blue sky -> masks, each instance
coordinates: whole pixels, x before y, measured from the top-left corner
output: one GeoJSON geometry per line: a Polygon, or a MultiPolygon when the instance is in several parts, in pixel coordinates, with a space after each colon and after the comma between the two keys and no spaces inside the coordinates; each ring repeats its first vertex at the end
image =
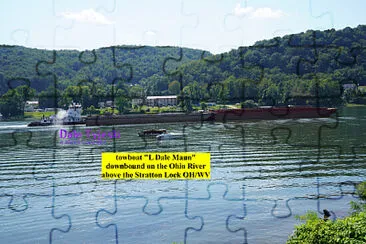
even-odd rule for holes
{"type": "Polygon", "coordinates": [[[1,16],[0,29],[0,44],[20,45],[44,49],[74,49],[83,50],[122,44],[172,46],[179,46],[202,49],[217,53],[224,52],[237,47],[253,45],[255,41],[295,33],[303,32],[309,29],[340,29],[348,26],[355,27],[360,24],[366,24],[366,5],[364,0],[339,1],[323,0],[279,0],[275,1],[263,0],[242,1],[230,0],[156,0],[152,1],[142,0],[129,1],[107,0],[0,0],[0,12],[1,16]]]}

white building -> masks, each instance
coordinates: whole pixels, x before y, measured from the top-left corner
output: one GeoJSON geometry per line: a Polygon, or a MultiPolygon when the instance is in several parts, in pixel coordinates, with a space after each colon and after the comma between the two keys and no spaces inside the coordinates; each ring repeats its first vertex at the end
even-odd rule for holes
{"type": "Polygon", "coordinates": [[[108,101],[100,102],[98,102],[98,106],[99,108],[112,107],[113,101],[109,100],[108,101]]]}
{"type": "Polygon", "coordinates": [[[137,98],[133,98],[131,102],[131,105],[133,106],[137,105],[135,106],[139,106],[143,104],[143,99],[137,98]]]}
{"type": "Polygon", "coordinates": [[[26,103],[24,109],[25,112],[32,112],[36,109],[38,108],[39,104],[39,102],[37,101],[26,101],[26,103]]]}
{"type": "Polygon", "coordinates": [[[171,95],[173,96],[147,96],[146,102],[148,106],[176,106],[177,104],[177,96],[175,95],[171,95]]]}

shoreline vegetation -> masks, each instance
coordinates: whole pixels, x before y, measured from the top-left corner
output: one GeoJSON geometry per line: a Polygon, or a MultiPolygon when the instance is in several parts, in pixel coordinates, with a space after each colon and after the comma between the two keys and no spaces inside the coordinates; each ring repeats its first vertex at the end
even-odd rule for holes
{"type": "Polygon", "coordinates": [[[345,107],[366,107],[366,104],[358,104],[348,103],[350,104],[346,104],[345,107]]]}
{"type": "Polygon", "coordinates": [[[313,211],[308,211],[304,216],[295,216],[295,218],[301,221],[305,221],[305,223],[296,226],[293,234],[288,239],[286,243],[288,244],[307,243],[311,244],[320,243],[337,243],[341,244],[346,243],[366,243],[366,182],[362,182],[356,186],[356,193],[360,200],[350,202],[351,208],[349,216],[332,221],[325,218],[323,219],[319,218],[317,213],[313,211]]]}
{"type": "MultiPolygon", "coordinates": [[[[24,117],[25,104],[41,108],[61,108],[66,109],[71,102],[80,103],[89,115],[96,109],[113,105],[119,114],[134,112],[136,107],[146,103],[148,96],[177,96],[178,107],[187,113],[192,111],[194,106],[203,102],[218,104],[240,104],[266,106],[280,106],[286,104],[301,106],[339,107],[345,104],[366,104],[366,52],[363,41],[366,34],[366,25],[360,25],[354,28],[347,27],[340,30],[331,29],[322,31],[314,30],[258,41],[252,46],[240,47],[225,53],[214,55],[206,51],[181,47],[127,46],[121,45],[96,49],[92,51],[60,50],[56,51],[35,49],[18,46],[0,45],[0,112],[4,118],[24,117]],[[314,42],[314,36],[317,43],[323,43],[315,50],[310,44],[314,42]],[[95,62],[84,62],[95,57],[95,62]],[[117,66],[112,57],[118,59],[117,66]]],[[[150,110],[145,113],[154,113],[150,110]]]]}
{"type": "MultiPolygon", "coordinates": [[[[177,107],[153,107],[149,108],[146,106],[144,106],[140,109],[132,110],[124,115],[133,114],[149,114],[170,113],[182,113],[184,112],[181,108],[177,107]]],[[[50,111],[42,112],[37,111],[33,112],[24,112],[24,116],[17,116],[2,120],[5,121],[28,121],[39,120],[43,117],[49,117],[56,114],[54,111],[50,111]]],[[[117,110],[113,111],[112,109],[104,109],[100,110],[95,108],[94,113],[88,114],[84,112],[83,116],[94,115],[99,115],[104,116],[102,115],[119,114],[117,110]]],[[[237,104],[233,105],[217,105],[210,107],[210,110],[227,109],[234,109],[241,108],[241,106],[237,104]]],[[[349,103],[337,108],[347,107],[348,108],[361,107],[366,107],[366,104],[357,104],[349,103]]],[[[202,107],[195,106],[192,111],[198,111],[202,110],[202,107]]]]}

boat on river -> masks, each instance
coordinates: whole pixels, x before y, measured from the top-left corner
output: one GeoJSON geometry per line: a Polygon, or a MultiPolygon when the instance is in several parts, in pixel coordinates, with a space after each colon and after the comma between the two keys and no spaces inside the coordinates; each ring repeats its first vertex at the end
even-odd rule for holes
{"type": "Polygon", "coordinates": [[[47,117],[43,116],[41,120],[39,121],[34,121],[28,124],[28,126],[40,126],[61,125],[70,125],[85,124],[85,120],[83,119],[81,115],[82,111],[82,107],[80,104],[72,103],[69,107],[64,117],[60,118],[54,115],[47,117]]]}
{"type": "Polygon", "coordinates": [[[142,137],[155,137],[159,135],[167,133],[166,129],[151,129],[149,130],[145,130],[138,133],[139,136],[142,137]]]}
{"type": "Polygon", "coordinates": [[[166,133],[156,136],[156,139],[159,140],[166,140],[181,139],[184,137],[184,134],[180,133],[166,133]]]}

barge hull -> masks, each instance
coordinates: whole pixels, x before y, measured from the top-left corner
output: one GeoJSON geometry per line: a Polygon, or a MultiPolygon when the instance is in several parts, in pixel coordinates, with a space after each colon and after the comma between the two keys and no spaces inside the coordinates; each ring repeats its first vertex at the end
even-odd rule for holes
{"type": "Polygon", "coordinates": [[[223,122],[235,120],[264,120],[287,119],[312,118],[324,118],[329,117],[336,112],[336,108],[314,107],[288,107],[280,108],[273,107],[269,108],[263,108],[243,109],[223,110],[219,110],[215,112],[215,122],[223,122]]]}
{"type": "Polygon", "coordinates": [[[181,113],[183,114],[150,114],[128,115],[102,116],[92,116],[85,119],[86,126],[114,125],[129,124],[138,124],[159,123],[163,123],[186,122],[199,122],[206,121],[212,118],[212,114],[203,114],[199,113],[187,114],[181,113]]]}
{"type": "Polygon", "coordinates": [[[150,114],[128,115],[93,116],[87,117],[85,120],[86,126],[120,125],[123,124],[136,124],[159,123],[191,122],[202,122],[207,121],[224,123],[229,121],[252,120],[263,120],[286,119],[311,118],[318,118],[329,117],[336,112],[336,108],[316,107],[262,107],[260,108],[237,109],[219,110],[213,111],[210,113],[196,113],[186,114],[182,113],[178,114],[173,113],[161,114],[150,114]]]}

